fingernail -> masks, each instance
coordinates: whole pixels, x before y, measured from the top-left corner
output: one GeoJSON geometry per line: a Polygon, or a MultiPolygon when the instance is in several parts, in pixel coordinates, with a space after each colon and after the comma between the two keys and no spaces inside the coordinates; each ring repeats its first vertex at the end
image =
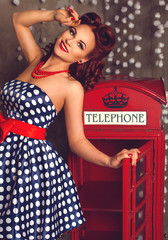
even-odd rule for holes
{"type": "Polygon", "coordinates": [[[128,154],[129,157],[131,158],[133,155],[132,154],[128,154]]]}
{"type": "Polygon", "coordinates": [[[66,8],[72,13],[74,13],[74,11],[69,7],[66,8]]]}
{"type": "Polygon", "coordinates": [[[73,17],[70,19],[73,21],[76,19],[73,17]]]}

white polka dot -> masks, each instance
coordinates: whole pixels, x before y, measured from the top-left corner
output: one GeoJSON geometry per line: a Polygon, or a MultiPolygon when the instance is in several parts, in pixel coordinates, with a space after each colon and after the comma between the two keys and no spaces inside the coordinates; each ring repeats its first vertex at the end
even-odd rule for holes
{"type": "Polygon", "coordinates": [[[43,99],[42,98],[38,98],[38,101],[41,105],[43,103],[43,99]]]}
{"type": "Polygon", "coordinates": [[[20,226],[16,225],[15,228],[16,231],[19,231],[20,230],[20,226]]]}
{"type": "Polygon", "coordinates": [[[37,153],[41,153],[39,152],[41,151],[39,147],[37,147],[36,150],[37,153]]]}
{"type": "Polygon", "coordinates": [[[39,115],[41,112],[42,111],[38,108],[37,107],[36,111],[39,115]]]}
{"type": "Polygon", "coordinates": [[[30,113],[31,115],[35,115],[35,111],[34,110],[30,110],[30,113]]]}
{"type": "Polygon", "coordinates": [[[64,218],[65,222],[68,222],[70,220],[68,219],[70,218],[66,217],[64,218]]]}
{"type": "Polygon", "coordinates": [[[48,234],[46,235],[45,236],[46,239],[50,239],[50,235],[48,234]]]}
{"type": "Polygon", "coordinates": [[[42,115],[40,118],[42,122],[45,122],[45,119],[42,115]]]}
{"type": "Polygon", "coordinates": [[[33,120],[37,123],[39,123],[39,119],[37,118],[36,118],[33,120]]]}
{"type": "Polygon", "coordinates": [[[10,226],[7,226],[6,229],[6,231],[10,232],[12,229],[10,226]]]}
{"type": "Polygon", "coordinates": [[[82,224],[82,220],[81,219],[77,222],[80,224],[82,224]]]}
{"type": "Polygon", "coordinates": [[[14,208],[13,211],[14,214],[18,214],[18,209],[16,208],[14,208]]]}
{"type": "Polygon", "coordinates": [[[36,192],[35,195],[36,198],[39,198],[40,196],[39,192],[36,192]]]}
{"type": "Polygon", "coordinates": [[[64,208],[63,211],[64,214],[67,214],[67,209],[64,208]]]}
{"type": "Polygon", "coordinates": [[[45,101],[47,102],[51,101],[50,100],[48,96],[45,96],[45,101]]]}
{"type": "Polygon", "coordinates": [[[36,95],[38,95],[39,94],[39,90],[36,89],[32,92],[36,95]]]}
{"type": "Polygon", "coordinates": [[[32,101],[31,101],[34,106],[38,103],[33,99],[32,101]]]}
{"type": "Polygon", "coordinates": [[[39,184],[37,183],[36,182],[34,186],[37,190],[39,188],[39,184]]]}
{"type": "Polygon", "coordinates": [[[50,214],[50,209],[46,209],[46,214],[50,214]]]}
{"type": "Polygon", "coordinates": [[[47,107],[48,111],[51,111],[51,106],[49,104],[47,107]]]}
{"type": "Polygon", "coordinates": [[[23,114],[26,118],[27,117],[29,116],[28,112],[24,112],[23,114]]]}
{"type": "Polygon", "coordinates": [[[17,201],[18,202],[16,198],[13,199],[13,204],[16,205],[17,205],[17,201]]]}
{"type": "Polygon", "coordinates": [[[48,189],[46,192],[46,196],[50,196],[50,191],[48,189]]]}
{"type": "Polygon", "coordinates": [[[68,208],[69,212],[72,212],[73,210],[73,208],[71,206],[68,208]]]}
{"type": "Polygon", "coordinates": [[[27,174],[29,174],[29,169],[25,169],[25,174],[29,175],[27,174]]]}
{"type": "Polygon", "coordinates": [[[21,203],[24,203],[24,197],[21,197],[20,200],[21,203]]]}
{"type": "Polygon", "coordinates": [[[77,204],[76,203],[74,207],[77,211],[78,209],[79,208],[77,204]]]}
{"type": "Polygon", "coordinates": [[[78,212],[77,211],[76,215],[78,218],[82,215],[78,212]]]}
{"type": "Polygon", "coordinates": [[[65,192],[66,196],[69,196],[69,191],[67,189],[65,192]]]}
{"type": "Polygon", "coordinates": [[[37,216],[40,216],[41,212],[40,214],[40,210],[37,210],[36,213],[37,216]]]}
{"type": "Polygon", "coordinates": [[[21,101],[22,99],[24,101],[26,98],[23,94],[21,97],[21,101]]]}
{"type": "Polygon", "coordinates": [[[42,111],[45,113],[46,112],[46,108],[44,107],[42,107],[42,111]]]}
{"type": "Polygon", "coordinates": [[[24,106],[20,105],[20,109],[23,110],[24,110],[24,106]]]}
{"type": "Polygon", "coordinates": [[[14,220],[17,224],[19,222],[19,218],[17,217],[15,217],[14,220]]]}
{"type": "Polygon", "coordinates": [[[32,97],[32,93],[31,92],[27,92],[27,95],[28,97],[32,97]]]}
{"type": "Polygon", "coordinates": [[[45,185],[46,183],[46,187],[49,187],[50,186],[50,182],[48,181],[46,181],[45,185]]]}
{"type": "Polygon", "coordinates": [[[77,200],[75,196],[71,199],[75,202],[77,201],[77,200]]]}
{"type": "Polygon", "coordinates": [[[25,105],[28,109],[30,106],[31,106],[29,102],[26,102],[25,105]]]}
{"type": "Polygon", "coordinates": [[[33,178],[35,179],[33,180],[38,180],[38,175],[36,173],[33,178]]]}
{"type": "Polygon", "coordinates": [[[76,222],[72,222],[72,226],[75,227],[76,227],[76,222]]]}
{"type": "Polygon", "coordinates": [[[45,221],[46,223],[50,223],[50,218],[48,216],[45,221]]]}
{"type": "Polygon", "coordinates": [[[70,225],[68,224],[66,224],[65,228],[68,229],[70,228],[70,225]]]}

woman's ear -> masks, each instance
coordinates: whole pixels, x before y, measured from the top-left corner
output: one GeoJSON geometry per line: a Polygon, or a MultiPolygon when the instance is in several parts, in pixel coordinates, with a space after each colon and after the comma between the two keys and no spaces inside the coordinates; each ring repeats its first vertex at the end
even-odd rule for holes
{"type": "Polygon", "coordinates": [[[79,62],[78,60],[78,64],[81,64],[86,62],[90,59],[88,58],[85,58],[81,59],[79,62]]]}

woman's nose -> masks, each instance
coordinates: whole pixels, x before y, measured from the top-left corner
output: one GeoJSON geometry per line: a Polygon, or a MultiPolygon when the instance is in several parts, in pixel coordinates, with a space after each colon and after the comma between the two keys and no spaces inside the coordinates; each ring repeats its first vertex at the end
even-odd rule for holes
{"type": "Polygon", "coordinates": [[[71,46],[72,42],[73,44],[74,39],[68,38],[67,37],[66,41],[65,41],[67,45],[71,46]]]}

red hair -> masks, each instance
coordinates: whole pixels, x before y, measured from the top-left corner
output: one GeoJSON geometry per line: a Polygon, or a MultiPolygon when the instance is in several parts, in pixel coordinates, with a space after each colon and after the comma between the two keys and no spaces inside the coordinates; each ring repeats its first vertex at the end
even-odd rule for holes
{"type": "Polygon", "coordinates": [[[105,65],[103,59],[109,54],[113,47],[115,43],[115,35],[113,31],[110,27],[106,25],[101,23],[101,20],[99,16],[95,13],[91,12],[92,13],[87,13],[83,15],[80,19],[81,19],[81,24],[85,24],[91,27],[92,30],[95,36],[96,44],[95,49],[88,55],[89,59],[87,62],[80,64],[75,63],[70,66],[70,74],[82,84],[86,91],[87,90],[93,88],[95,83],[100,79],[103,77],[102,72],[103,69],[105,65]]]}
{"type": "MultiPolygon", "coordinates": [[[[81,19],[81,24],[85,24],[91,27],[92,30],[95,36],[96,44],[95,49],[87,56],[89,59],[87,62],[80,64],[75,63],[71,64],[69,68],[70,72],[69,72],[71,76],[72,76],[82,84],[85,90],[91,89],[93,88],[95,83],[99,81],[99,79],[103,78],[102,71],[105,65],[104,61],[103,61],[105,57],[109,54],[113,47],[115,43],[115,35],[113,31],[110,27],[106,25],[101,23],[101,19],[100,18],[96,13],[91,12],[85,14],[81,16],[80,21],[81,19]]],[[[49,57],[53,51],[54,47],[54,43],[50,43],[44,49],[46,53],[45,60],[49,58],[49,57]]]]}

